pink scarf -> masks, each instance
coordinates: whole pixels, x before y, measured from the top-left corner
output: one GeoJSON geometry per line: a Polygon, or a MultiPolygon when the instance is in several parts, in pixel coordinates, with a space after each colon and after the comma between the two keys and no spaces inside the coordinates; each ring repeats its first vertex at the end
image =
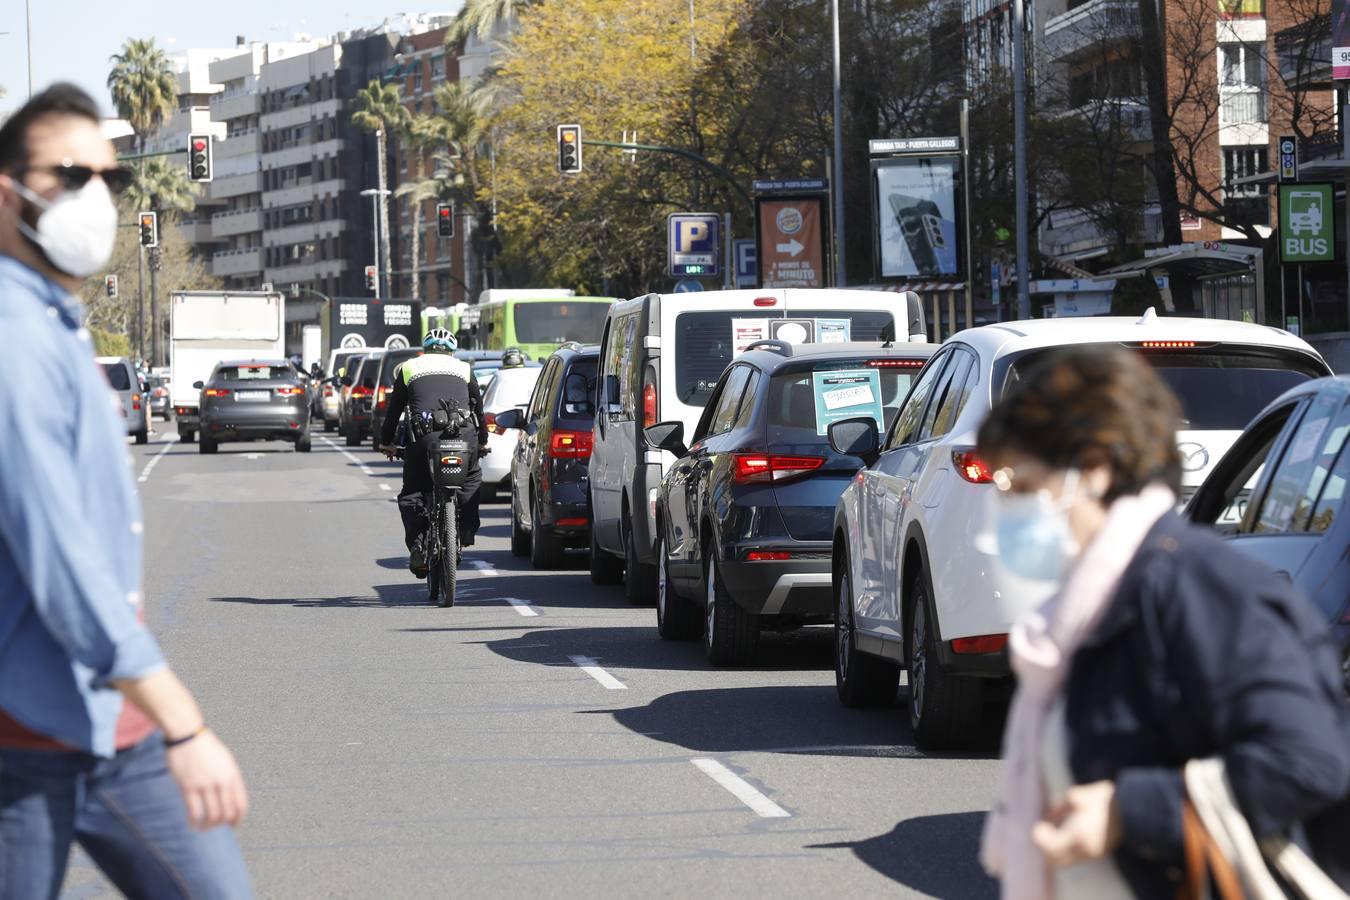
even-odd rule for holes
{"type": "Polygon", "coordinates": [[[1048,864],[1032,840],[1032,828],[1042,817],[1046,800],[1041,771],[1041,743],[1047,716],[1064,684],[1074,652],[1093,631],[1114,594],[1117,583],[1154,524],[1175,505],[1175,496],[1166,487],[1150,486],[1136,496],[1121,497],[1113,503],[1102,526],[1070,572],[1061,591],[1010,630],[1009,647],[1017,685],[1006,728],[996,808],[986,819],[979,861],[990,874],[1000,877],[1002,900],[1048,900],[1053,897],[1053,883],[1048,864]]]}

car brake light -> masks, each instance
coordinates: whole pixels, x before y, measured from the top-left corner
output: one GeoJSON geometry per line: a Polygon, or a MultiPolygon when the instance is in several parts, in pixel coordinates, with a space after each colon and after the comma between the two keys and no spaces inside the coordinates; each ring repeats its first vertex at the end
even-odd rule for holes
{"type": "Polygon", "coordinates": [[[334,393],[332,385],[324,385],[324,397],[332,397],[334,393]]]}
{"type": "Polygon", "coordinates": [[[385,409],[387,405],[387,394],[388,388],[382,386],[378,389],[376,405],[378,409],[385,409]]]}
{"type": "Polygon", "coordinates": [[[555,458],[589,458],[593,448],[593,434],[588,431],[560,431],[553,432],[550,445],[550,457],[555,458]]]}
{"type": "Polygon", "coordinates": [[[745,557],[746,561],[786,561],[791,559],[791,553],[786,551],[749,551],[745,557]]]}
{"type": "Polygon", "coordinates": [[[228,389],[214,388],[209,388],[204,391],[205,396],[212,397],[217,397],[229,395],[230,391],[228,389]]]}
{"type": "Polygon", "coordinates": [[[761,297],[757,297],[752,301],[756,307],[771,307],[777,305],[777,298],[772,296],[765,296],[761,297]]]}
{"type": "Polygon", "coordinates": [[[953,465],[964,480],[971,483],[978,484],[992,483],[994,475],[988,465],[971,450],[953,450],[952,455],[953,465]]]}
{"type": "Polygon", "coordinates": [[[951,643],[952,651],[957,654],[970,655],[995,653],[1002,651],[1008,642],[1008,634],[994,634],[954,639],[951,643]]]}
{"type": "Polygon", "coordinates": [[[497,429],[496,421],[496,417],[494,413],[485,413],[485,426],[489,433],[494,434],[504,434],[504,430],[497,429]]]}
{"type": "Polygon", "coordinates": [[[559,518],[554,525],[561,527],[581,527],[590,523],[586,517],[559,518]]]}
{"type": "Polygon", "coordinates": [[[647,381],[643,389],[643,427],[649,427],[657,423],[657,390],[655,384],[647,381]]]}
{"type": "Polygon", "coordinates": [[[882,359],[880,360],[870,360],[866,362],[866,366],[873,368],[921,368],[926,362],[926,360],[920,359],[882,359]]]}
{"type": "Polygon", "coordinates": [[[736,454],[734,458],[733,481],[737,483],[781,482],[802,476],[821,467],[826,460],[821,457],[795,456],[782,456],[759,454],[736,454]]]}
{"type": "Polygon", "coordinates": [[[134,411],[139,411],[141,408],[141,394],[132,394],[132,407],[134,411]]]}
{"type": "Polygon", "coordinates": [[[283,396],[302,395],[305,391],[304,387],[282,387],[276,389],[276,393],[283,396]]]}
{"type": "Polygon", "coordinates": [[[1195,348],[1198,344],[1194,341],[1142,341],[1140,347],[1147,349],[1174,349],[1195,348]]]}
{"type": "Polygon", "coordinates": [[[363,398],[371,396],[374,392],[370,387],[360,386],[351,387],[350,396],[363,398]]]}

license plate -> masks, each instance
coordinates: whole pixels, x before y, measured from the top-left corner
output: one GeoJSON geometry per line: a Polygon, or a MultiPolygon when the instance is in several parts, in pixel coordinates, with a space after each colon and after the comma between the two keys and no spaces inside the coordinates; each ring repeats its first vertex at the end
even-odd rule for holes
{"type": "Polygon", "coordinates": [[[237,392],[236,397],[237,401],[242,402],[266,402],[270,400],[270,391],[264,390],[246,390],[237,392]]]}

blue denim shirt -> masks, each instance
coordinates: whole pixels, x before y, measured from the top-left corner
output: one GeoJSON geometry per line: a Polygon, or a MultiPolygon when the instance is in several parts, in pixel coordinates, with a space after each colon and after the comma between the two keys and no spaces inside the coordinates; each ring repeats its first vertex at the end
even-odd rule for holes
{"type": "Polygon", "coordinates": [[[89,333],[83,328],[81,304],[61,287],[13,259],[0,257],[0,518],[0,709],[29,729],[99,756],[113,756],[115,727],[123,700],[110,681],[143,677],[166,666],[155,639],[137,618],[141,597],[141,512],[129,469],[124,429],[116,415],[107,382],[95,361],[89,333]]]}

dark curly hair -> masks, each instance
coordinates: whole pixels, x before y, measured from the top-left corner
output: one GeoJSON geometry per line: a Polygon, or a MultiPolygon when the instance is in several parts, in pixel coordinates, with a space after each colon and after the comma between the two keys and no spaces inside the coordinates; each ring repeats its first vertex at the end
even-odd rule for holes
{"type": "Polygon", "coordinates": [[[1136,352],[1115,346],[1087,345],[1048,350],[1031,362],[1029,369],[997,402],[978,432],[977,453],[997,470],[1010,451],[1030,456],[1055,469],[1108,467],[1112,482],[1102,501],[1109,503],[1122,496],[1136,494],[1151,483],[1163,483],[1178,492],[1181,478],[1181,464],[1175,434],[1182,415],[1179,401],[1150,365],[1136,352]]]}

